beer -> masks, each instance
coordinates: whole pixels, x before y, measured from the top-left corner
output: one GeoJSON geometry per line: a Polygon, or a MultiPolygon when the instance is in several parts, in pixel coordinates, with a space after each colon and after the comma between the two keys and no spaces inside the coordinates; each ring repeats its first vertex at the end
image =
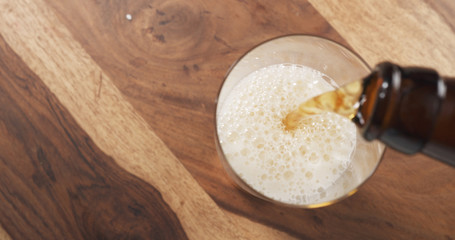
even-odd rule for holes
{"type": "Polygon", "coordinates": [[[329,77],[318,71],[308,67],[292,64],[277,64],[260,69],[250,74],[240,81],[229,94],[217,112],[217,129],[220,145],[231,168],[246,184],[268,198],[287,204],[302,205],[322,202],[342,196],[352,189],[342,189],[351,187],[349,183],[339,183],[341,176],[352,174],[350,167],[353,153],[356,148],[357,134],[355,124],[348,119],[332,112],[323,112],[319,114],[308,116],[292,131],[286,130],[282,120],[285,116],[302,102],[321,93],[333,90],[337,87],[332,85],[329,77]],[[331,198],[326,198],[330,189],[331,198]],[[333,189],[334,184],[338,185],[333,189]]]}
{"type": "Polygon", "coordinates": [[[316,114],[320,114],[328,111],[333,112],[350,119],[354,118],[359,104],[359,98],[362,91],[362,82],[358,80],[332,91],[327,92],[313,98],[303,103],[295,110],[287,115],[283,122],[286,130],[293,130],[297,128],[304,117],[316,114]]]}

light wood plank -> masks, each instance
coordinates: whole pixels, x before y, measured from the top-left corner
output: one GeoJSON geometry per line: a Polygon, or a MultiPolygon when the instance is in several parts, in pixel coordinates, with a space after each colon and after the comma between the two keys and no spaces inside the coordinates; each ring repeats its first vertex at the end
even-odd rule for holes
{"type": "Polygon", "coordinates": [[[405,1],[393,0],[378,1],[370,0],[365,1],[361,0],[348,1],[334,0],[310,0],[310,2],[340,34],[350,45],[360,55],[372,66],[381,61],[388,60],[404,65],[420,65],[434,68],[444,75],[455,75],[455,68],[453,64],[455,60],[455,34],[450,25],[436,11],[423,1],[415,0],[409,0],[405,1]]]}
{"type": "Polygon", "coordinates": [[[11,240],[11,238],[7,232],[3,229],[1,225],[0,226],[0,240],[11,240]]]}
{"type": "Polygon", "coordinates": [[[0,15],[0,32],[7,42],[24,61],[42,80],[72,114],[79,124],[105,153],[113,157],[120,166],[151,184],[161,192],[164,200],[168,203],[178,216],[186,232],[191,239],[235,239],[242,238],[242,232],[235,225],[216,205],[156,135],[150,127],[125,99],[112,82],[59,21],[51,10],[40,0],[27,0],[11,1],[1,0],[0,7],[4,12],[0,15]]]}
{"type": "Polygon", "coordinates": [[[270,239],[291,240],[297,240],[298,238],[292,236],[284,232],[274,229],[253,221],[247,218],[228,211],[225,211],[231,218],[236,220],[239,227],[241,229],[245,232],[248,239],[270,239]]]}

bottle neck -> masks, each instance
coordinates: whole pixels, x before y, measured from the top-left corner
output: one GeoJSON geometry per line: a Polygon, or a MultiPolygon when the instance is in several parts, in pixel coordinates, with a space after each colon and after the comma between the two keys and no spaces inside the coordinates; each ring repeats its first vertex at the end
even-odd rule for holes
{"type": "Polygon", "coordinates": [[[360,128],[365,139],[370,140],[378,139],[387,145],[400,151],[409,154],[416,153],[422,149],[430,137],[433,130],[437,115],[443,98],[442,94],[444,89],[445,84],[434,70],[422,68],[401,68],[393,63],[385,62],[378,65],[370,75],[363,79],[363,91],[360,97],[360,103],[357,115],[353,120],[360,128]]]}
{"type": "Polygon", "coordinates": [[[455,167],[455,78],[444,78],[445,82],[445,87],[441,87],[441,95],[444,94],[444,99],[440,107],[438,115],[436,117],[436,122],[431,137],[422,150],[423,153],[427,155],[440,160],[455,167]]]}

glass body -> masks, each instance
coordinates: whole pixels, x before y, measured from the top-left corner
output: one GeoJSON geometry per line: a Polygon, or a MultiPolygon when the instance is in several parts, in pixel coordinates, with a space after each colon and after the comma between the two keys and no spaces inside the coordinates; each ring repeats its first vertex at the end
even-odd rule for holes
{"type": "MultiPolygon", "coordinates": [[[[248,52],[233,65],[225,78],[218,95],[217,102],[216,115],[218,114],[219,108],[233,89],[244,77],[257,70],[274,64],[295,64],[307,66],[323,73],[333,79],[332,86],[337,87],[362,78],[370,73],[370,68],[361,58],[344,47],[332,41],[320,37],[305,35],[289,35],[264,42],[248,52]]],[[[366,181],[373,173],[381,160],[384,149],[384,145],[376,141],[370,142],[365,141],[357,131],[356,148],[353,153],[353,159],[350,165],[351,170],[349,174],[344,174],[330,187],[326,191],[325,197],[315,202],[310,202],[300,205],[290,205],[296,207],[311,208],[325,206],[351,195],[357,191],[358,187],[366,181]]],[[[249,193],[259,198],[279,204],[289,205],[265,196],[242,180],[230,165],[224,153],[218,137],[218,128],[216,125],[216,144],[220,159],[228,174],[239,187],[249,193]]],[[[217,115],[214,123],[217,125],[217,115]]]]}

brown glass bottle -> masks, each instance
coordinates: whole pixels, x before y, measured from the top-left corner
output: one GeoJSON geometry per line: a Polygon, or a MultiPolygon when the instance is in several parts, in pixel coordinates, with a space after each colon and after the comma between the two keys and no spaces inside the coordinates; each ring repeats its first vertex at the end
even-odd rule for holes
{"type": "Polygon", "coordinates": [[[372,73],[363,79],[363,91],[360,97],[358,111],[353,120],[361,130],[365,139],[370,140],[378,139],[390,147],[407,154],[420,152],[451,165],[455,167],[455,79],[440,77],[438,73],[431,69],[413,67],[403,68],[389,62],[379,63],[372,73]]]}

